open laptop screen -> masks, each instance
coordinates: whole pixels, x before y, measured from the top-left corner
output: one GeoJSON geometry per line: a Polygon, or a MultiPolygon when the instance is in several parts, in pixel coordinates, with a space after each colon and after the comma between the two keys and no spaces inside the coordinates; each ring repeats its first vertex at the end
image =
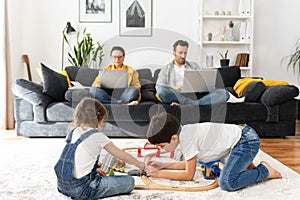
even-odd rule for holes
{"type": "Polygon", "coordinates": [[[215,89],[215,85],[217,73],[217,70],[188,70],[184,71],[184,77],[182,93],[202,92],[207,92],[215,89]]]}
{"type": "Polygon", "coordinates": [[[105,70],[99,72],[100,76],[100,79],[101,87],[108,89],[115,89],[126,88],[128,85],[128,74],[127,70],[105,70]]]}

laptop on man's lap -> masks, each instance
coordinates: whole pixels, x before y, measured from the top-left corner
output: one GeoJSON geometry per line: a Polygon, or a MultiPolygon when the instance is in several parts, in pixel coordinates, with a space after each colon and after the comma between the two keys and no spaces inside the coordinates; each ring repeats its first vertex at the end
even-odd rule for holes
{"type": "Polygon", "coordinates": [[[215,85],[217,74],[217,70],[188,70],[184,71],[184,76],[183,87],[181,92],[184,93],[195,93],[208,92],[215,89],[215,85]]]}

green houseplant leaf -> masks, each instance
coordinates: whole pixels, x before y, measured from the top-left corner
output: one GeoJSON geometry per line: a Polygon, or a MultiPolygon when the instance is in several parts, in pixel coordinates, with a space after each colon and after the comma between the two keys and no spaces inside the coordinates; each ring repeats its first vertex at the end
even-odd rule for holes
{"type": "Polygon", "coordinates": [[[287,67],[287,70],[292,70],[293,72],[296,76],[299,82],[300,76],[300,38],[298,39],[297,40],[295,46],[294,53],[291,54],[285,57],[281,60],[281,64],[285,63],[287,67]]]}
{"type": "Polygon", "coordinates": [[[222,59],[228,59],[228,50],[225,50],[227,51],[223,54],[219,52],[220,55],[222,59]]]}
{"type": "Polygon", "coordinates": [[[96,44],[94,44],[93,38],[92,38],[90,33],[86,33],[86,28],[82,31],[82,36],[79,31],[77,34],[77,41],[76,45],[72,46],[68,40],[65,34],[66,33],[63,33],[63,37],[65,41],[68,45],[70,50],[68,53],[68,60],[71,64],[75,66],[86,67],[100,68],[104,55],[103,50],[103,46],[100,42],[96,42],[96,44]]]}

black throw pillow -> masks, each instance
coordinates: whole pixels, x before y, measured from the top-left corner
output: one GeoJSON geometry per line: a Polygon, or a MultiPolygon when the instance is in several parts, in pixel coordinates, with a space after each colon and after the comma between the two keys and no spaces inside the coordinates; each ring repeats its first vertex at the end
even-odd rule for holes
{"type": "Polygon", "coordinates": [[[141,100],[144,101],[151,101],[158,102],[156,96],[155,98],[156,91],[155,87],[155,83],[146,79],[140,79],[141,87],[141,100]]]}
{"type": "Polygon", "coordinates": [[[245,102],[257,102],[262,94],[263,94],[266,88],[266,86],[261,82],[254,82],[250,84],[244,89],[242,96],[246,97],[245,98],[245,102]]]}
{"type": "Polygon", "coordinates": [[[68,88],[68,84],[66,76],[62,75],[63,74],[58,73],[41,63],[41,68],[43,79],[43,93],[44,93],[50,96],[58,101],[64,101],[65,99],[65,92],[66,92],[68,88]]]}

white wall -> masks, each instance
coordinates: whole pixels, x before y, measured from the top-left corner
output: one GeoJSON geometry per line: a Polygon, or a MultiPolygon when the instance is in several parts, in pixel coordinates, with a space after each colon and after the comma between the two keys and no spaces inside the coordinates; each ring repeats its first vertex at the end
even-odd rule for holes
{"type": "MultiPolygon", "coordinates": [[[[188,57],[191,60],[199,61],[201,52],[197,44],[199,27],[197,19],[200,7],[198,0],[191,0],[187,1],[177,0],[153,0],[153,37],[119,37],[119,0],[113,0],[113,10],[112,23],[79,23],[79,0],[41,0],[28,0],[24,1],[14,0],[8,0],[10,29],[11,59],[13,70],[13,76],[12,80],[22,77],[26,77],[26,72],[21,59],[22,54],[25,53],[29,55],[34,81],[41,81],[36,73],[35,68],[39,66],[41,62],[58,71],[61,69],[61,59],[62,31],[68,21],[70,21],[72,25],[77,31],[81,31],[86,27],[88,32],[90,32],[95,40],[105,43],[105,54],[109,55],[109,51],[112,45],[120,45],[124,47],[127,53],[125,62],[128,64],[137,68],[147,64],[156,67],[164,65],[172,59],[171,51],[173,42],[178,39],[187,39],[191,44],[188,57]]],[[[282,58],[292,52],[296,40],[300,35],[300,26],[298,26],[298,9],[300,5],[300,1],[296,0],[289,0],[285,1],[275,0],[256,0],[255,8],[254,31],[254,68],[253,75],[261,76],[267,79],[281,79],[286,80],[292,83],[299,84],[292,72],[288,72],[285,66],[281,66],[280,62],[282,58]]],[[[105,65],[110,62],[109,56],[106,55],[104,62],[105,65]]],[[[67,59],[65,56],[65,64],[67,65],[67,59]]],[[[69,38],[74,42],[75,38],[69,38]]]]}
{"type": "Polygon", "coordinates": [[[281,63],[281,59],[293,52],[297,38],[300,38],[299,14],[300,1],[294,0],[288,0],[284,1],[276,0],[264,0],[262,1],[256,0],[255,10],[254,45],[254,63],[255,67],[254,74],[261,75],[266,79],[275,79],[286,80],[292,83],[299,85],[298,81],[292,71],[287,71],[287,66],[281,63]]]}

